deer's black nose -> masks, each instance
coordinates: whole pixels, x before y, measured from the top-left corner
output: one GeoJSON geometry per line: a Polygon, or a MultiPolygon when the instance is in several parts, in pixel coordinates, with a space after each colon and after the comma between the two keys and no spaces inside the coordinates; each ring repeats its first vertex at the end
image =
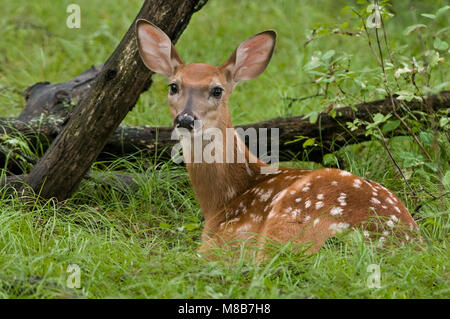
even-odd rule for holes
{"type": "Polygon", "coordinates": [[[190,130],[192,130],[194,126],[194,122],[196,118],[191,114],[187,113],[182,113],[177,116],[174,121],[175,127],[180,128],[184,128],[190,130]]]}

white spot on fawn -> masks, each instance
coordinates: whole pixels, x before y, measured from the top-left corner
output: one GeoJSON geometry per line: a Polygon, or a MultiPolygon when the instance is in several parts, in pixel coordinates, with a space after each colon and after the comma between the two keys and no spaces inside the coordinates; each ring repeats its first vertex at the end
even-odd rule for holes
{"type": "Polygon", "coordinates": [[[317,199],[322,200],[324,199],[324,195],[322,194],[318,194],[317,197],[317,199]]]}
{"type": "Polygon", "coordinates": [[[276,214],[276,211],[273,209],[272,209],[267,217],[269,219],[273,218],[276,214]]]}
{"type": "Polygon", "coordinates": [[[316,218],[313,223],[313,226],[315,226],[319,223],[320,219],[318,218],[316,218]]]}
{"type": "Polygon", "coordinates": [[[250,214],[250,216],[253,222],[258,223],[259,223],[263,220],[263,216],[254,214],[250,214]]]}
{"type": "Polygon", "coordinates": [[[338,197],[337,201],[339,202],[341,206],[346,206],[347,204],[345,200],[347,196],[345,193],[340,193],[340,197],[338,197]]]}
{"type": "Polygon", "coordinates": [[[401,213],[401,209],[400,211],[399,207],[395,206],[394,209],[398,212],[396,213],[401,213]]]}
{"type": "Polygon", "coordinates": [[[304,220],[306,222],[307,222],[312,219],[311,218],[309,215],[307,215],[304,220]]]}
{"type": "Polygon", "coordinates": [[[270,189],[268,190],[264,193],[260,194],[259,200],[264,202],[268,200],[271,195],[272,195],[273,189],[270,189]]]}
{"type": "Polygon", "coordinates": [[[295,199],[296,204],[297,203],[301,202],[302,198],[300,197],[299,197],[295,199]]]}
{"type": "Polygon", "coordinates": [[[236,232],[246,232],[252,227],[248,224],[245,224],[236,229],[236,232]]]}
{"type": "Polygon", "coordinates": [[[350,224],[342,222],[338,223],[332,223],[329,227],[329,229],[333,231],[333,234],[339,233],[348,228],[349,228],[350,224]]]}
{"type": "Polygon", "coordinates": [[[236,193],[234,189],[232,187],[228,187],[227,192],[227,198],[230,199],[234,197],[236,193]]]}
{"type": "Polygon", "coordinates": [[[291,212],[292,211],[292,207],[287,207],[284,211],[287,213],[291,212]]]}
{"type": "Polygon", "coordinates": [[[338,185],[338,182],[337,181],[333,181],[332,180],[331,185],[336,186],[338,185]]]}
{"type": "Polygon", "coordinates": [[[281,191],[276,195],[275,196],[273,199],[271,204],[274,205],[284,197],[287,191],[288,190],[283,190],[281,191]]]}
{"type": "Polygon", "coordinates": [[[343,212],[343,208],[339,207],[333,207],[330,212],[331,215],[336,216],[338,215],[341,216],[343,212]]]}
{"type": "Polygon", "coordinates": [[[394,222],[398,222],[399,219],[394,215],[389,216],[391,217],[391,218],[394,222]]]}
{"type": "Polygon", "coordinates": [[[349,176],[352,174],[349,172],[345,171],[341,171],[340,174],[342,176],[349,176]]]}
{"type": "Polygon", "coordinates": [[[308,199],[305,203],[305,208],[309,208],[311,205],[311,201],[309,200],[308,199]]]}
{"type": "Polygon", "coordinates": [[[245,214],[247,211],[247,207],[243,204],[245,203],[241,202],[238,207],[238,210],[243,212],[245,214]]]}
{"type": "Polygon", "coordinates": [[[292,211],[291,216],[292,214],[292,219],[296,219],[299,214],[301,214],[301,210],[300,209],[296,209],[292,211]]]}
{"type": "Polygon", "coordinates": [[[373,197],[372,197],[370,201],[375,204],[381,204],[381,203],[377,198],[373,197]]]}
{"type": "Polygon", "coordinates": [[[356,178],[353,182],[353,187],[358,188],[360,188],[362,183],[361,180],[357,179],[356,178]]]}
{"type": "Polygon", "coordinates": [[[323,207],[324,205],[325,204],[321,201],[319,201],[315,203],[315,206],[316,210],[317,210],[323,207]]]}

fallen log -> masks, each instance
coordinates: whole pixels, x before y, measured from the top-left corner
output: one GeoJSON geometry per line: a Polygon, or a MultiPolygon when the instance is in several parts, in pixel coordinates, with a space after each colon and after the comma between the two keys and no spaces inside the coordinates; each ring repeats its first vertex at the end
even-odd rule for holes
{"type": "MultiPolygon", "coordinates": [[[[335,118],[324,112],[320,113],[316,123],[312,123],[300,116],[274,119],[246,125],[237,125],[245,130],[249,128],[255,128],[258,133],[260,128],[270,129],[279,128],[279,137],[278,146],[280,153],[280,160],[290,160],[296,157],[309,161],[322,162],[323,155],[338,150],[345,145],[363,142],[371,139],[362,128],[352,132],[347,129],[346,122],[351,122],[356,118],[366,121],[370,121],[373,114],[380,113],[385,115],[391,113],[391,104],[389,100],[385,99],[337,109],[335,118]],[[295,141],[298,136],[303,136],[316,139],[318,146],[303,147],[304,140],[295,141]]],[[[98,158],[99,160],[103,160],[135,154],[141,152],[145,156],[155,156],[162,161],[170,158],[172,147],[179,141],[171,139],[172,127],[130,126],[121,125],[108,140],[98,158]]],[[[6,134],[17,131],[29,137],[32,141],[45,140],[44,149],[59,133],[70,115],[65,109],[60,107],[61,102],[51,104],[45,116],[31,118],[25,122],[18,119],[0,119],[0,129],[6,134]]],[[[419,111],[428,112],[426,102],[436,111],[450,108],[450,91],[445,91],[436,96],[430,97],[431,101],[420,102],[416,101],[406,102],[409,111],[419,111]]],[[[389,134],[393,136],[406,134],[403,128],[399,127],[389,134]]],[[[400,115],[404,115],[406,111],[402,108],[397,108],[400,115]]],[[[33,113],[33,109],[29,108],[26,113],[38,115],[40,113],[33,113]]],[[[54,86],[48,88],[54,92],[54,86]]],[[[268,149],[271,145],[269,140],[268,149]]]]}

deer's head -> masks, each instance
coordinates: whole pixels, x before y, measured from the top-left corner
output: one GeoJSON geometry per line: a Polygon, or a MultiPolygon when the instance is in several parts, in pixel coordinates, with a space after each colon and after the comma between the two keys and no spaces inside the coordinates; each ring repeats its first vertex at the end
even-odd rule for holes
{"type": "Polygon", "coordinates": [[[203,128],[227,128],[231,123],[228,107],[228,99],[234,87],[238,82],[252,79],[258,76],[264,71],[270,60],[275,46],[276,34],[273,30],[265,31],[254,36],[241,43],[231,56],[223,65],[218,67],[206,64],[195,63],[185,65],[168,36],[161,30],[150,22],[140,19],[136,24],[138,43],[140,55],[145,65],[153,72],[165,75],[169,80],[169,90],[168,99],[173,122],[175,127],[182,127],[189,130],[194,129],[194,120],[200,120],[203,128]]]}

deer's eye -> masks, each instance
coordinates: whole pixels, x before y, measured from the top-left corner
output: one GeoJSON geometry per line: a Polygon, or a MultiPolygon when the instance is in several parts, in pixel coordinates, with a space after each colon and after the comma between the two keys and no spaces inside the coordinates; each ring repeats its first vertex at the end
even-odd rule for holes
{"type": "Polygon", "coordinates": [[[211,95],[216,98],[220,98],[222,95],[223,89],[220,87],[214,87],[211,92],[211,95]]]}
{"type": "Polygon", "coordinates": [[[173,83],[171,84],[169,84],[170,90],[170,94],[173,95],[178,93],[179,92],[179,88],[177,84],[173,83]]]}

